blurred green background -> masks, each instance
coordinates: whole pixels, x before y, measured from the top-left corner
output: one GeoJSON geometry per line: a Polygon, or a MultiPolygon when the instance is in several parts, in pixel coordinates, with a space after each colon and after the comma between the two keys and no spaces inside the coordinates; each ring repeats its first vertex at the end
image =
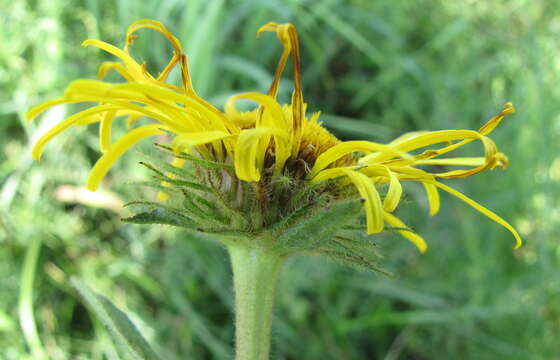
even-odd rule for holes
{"type": "MultiPolygon", "coordinates": [[[[75,274],[128,312],[165,359],[229,359],[233,340],[231,278],[227,255],[222,247],[173,228],[126,225],[120,222],[119,202],[134,199],[141,191],[128,183],[147,177],[132,151],[109,174],[101,207],[88,206],[79,189],[98,154],[96,127],[72,129],[48,145],[41,164],[31,160],[30,147],[33,140],[72,109],[58,108],[31,125],[22,116],[31,105],[59,96],[71,79],[95,77],[98,64],[111,58],[97,49],[79,47],[84,38],[98,38],[122,47],[126,27],[135,20],[148,17],[164,22],[182,41],[190,60],[196,90],[219,107],[230,94],[241,91],[266,91],[281,49],[273,34],[256,39],[255,30],[268,21],[293,22],[300,31],[304,92],[310,111],[322,110],[324,123],[342,139],[367,139],[386,142],[406,131],[454,128],[476,129],[511,100],[517,109],[491,136],[511,160],[509,169],[447,182],[497,212],[518,228],[525,240],[524,248],[514,252],[512,235],[456,199],[443,195],[442,212],[430,219],[420,187],[407,187],[407,202],[397,213],[428,240],[430,248],[424,256],[395,234],[382,239],[387,266],[397,275],[394,279],[350,269],[315,258],[295,258],[285,269],[278,289],[272,359],[552,359],[560,355],[560,284],[559,205],[560,158],[558,154],[560,129],[560,5],[554,1],[517,0],[325,1],[277,1],[165,0],[161,1],[55,0],[47,1],[1,0],[0,21],[0,359],[116,359],[116,354],[100,323],[85,310],[67,284],[68,277],[75,274]]],[[[148,61],[150,69],[160,69],[170,57],[169,45],[153,32],[143,31],[133,50],[137,59],[148,61]]],[[[287,75],[280,94],[287,99],[292,83],[287,75]]]]}

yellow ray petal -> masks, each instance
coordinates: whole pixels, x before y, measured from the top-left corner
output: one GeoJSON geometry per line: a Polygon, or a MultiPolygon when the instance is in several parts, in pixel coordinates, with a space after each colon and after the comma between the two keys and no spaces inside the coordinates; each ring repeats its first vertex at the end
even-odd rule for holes
{"type": "Polygon", "coordinates": [[[367,229],[368,234],[378,233],[383,231],[384,227],[383,216],[384,212],[379,194],[375,186],[369,177],[359,172],[341,168],[340,171],[350,179],[356,187],[361,196],[365,200],[364,205],[366,213],[367,229]]]}
{"type": "Polygon", "coordinates": [[[278,38],[284,47],[283,52],[276,70],[273,82],[268,93],[275,98],[279,80],[287,59],[291,51],[293,53],[294,77],[294,90],[292,96],[292,120],[293,120],[291,137],[292,151],[292,155],[296,156],[299,151],[299,147],[303,131],[303,124],[305,119],[304,112],[304,104],[301,83],[300,61],[299,46],[299,42],[296,28],[291,23],[281,24],[271,22],[261,27],[257,32],[258,35],[265,31],[269,31],[276,32],[278,38]]]}
{"type": "MultiPolygon", "coordinates": [[[[226,112],[236,114],[240,113],[236,109],[235,102],[241,99],[246,99],[254,101],[263,106],[270,114],[269,118],[270,122],[262,125],[268,127],[273,127],[282,129],[289,131],[282,109],[278,103],[270,96],[254,92],[244,93],[232,96],[228,99],[224,107],[226,112]]],[[[256,127],[262,124],[257,122],[256,127]]]]}
{"type": "Polygon", "coordinates": [[[118,140],[95,164],[90,172],[86,186],[89,190],[94,191],[97,189],[102,179],[117,159],[121,156],[132,146],[144,138],[164,133],[160,124],[154,124],[141,126],[129,132],[118,140]]]}
{"type": "Polygon", "coordinates": [[[386,195],[383,202],[383,207],[385,211],[392,212],[395,210],[399,203],[402,196],[402,186],[397,178],[393,172],[389,168],[384,166],[388,176],[389,180],[389,187],[386,195]]]}
{"type": "Polygon", "coordinates": [[[66,119],[52,128],[43,135],[35,144],[32,150],[32,157],[36,160],[40,160],[43,149],[46,144],[53,138],[60,133],[68,128],[73,125],[81,119],[95,114],[113,110],[117,108],[112,105],[101,105],[82,111],[71,116],[66,119]]]}
{"type": "Polygon", "coordinates": [[[431,183],[426,182],[422,182],[422,184],[425,190],[428,200],[430,208],[429,214],[432,216],[438,213],[440,208],[440,200],[439,193],[436,186],[431,183]]]}
{"type": "Polygon", "coordinates": [[[222,131],[206,131],[204,132],[182,133],[178,135],[174,138],[172,143],[172,147],[175,151],[179,153],[186,149],[196,146],[211,143],[215,141],[222,140],[232,136],[232,135],[226,132],[222,131]]]}
{"type": "Polygon", "coordinates": [[[511,102],[507,102],[509,103],[504,104],[504,108],[502,112],[492,118],[485,124],[479,129],[479,132],[484,135],[486,135],[493,131],[507,115],[514,114],[515,110],[511,102]]]}
{"type": "Polygon", "coordinates": [[[514,228],[506,221],[491,211],[468,197],[456,190],[442,183],[438,182],[433,182],[433,184],[443,190],[460,199],[481,213],[495,222],[501,225],[512,233],[516,241],[514,248],[515,249],[519,248],[522,244],[522,240],[520,236],[514,228]]]}
{"type": "Polygon", "coordinates": [[[287,132],[281,129],[260,127],[262,128],[249,129],[241,131],[238,137],[235,149],[235,157],[234,162],[236,174],[239,179],[246,181],[260,181],[260,168],[257,167],[258,163],[257,159],[261,157],[259,153],[259,140],[264,137],[274,136],[278,138],[282,138],[287,139],[289,136],[287,132]]]}
{"type": "Polygon", "coordinates": [[[377,233],[383,231],[383,207],[380,196],[371,178],[364,174],[356,171],[353,167],[346,167],[344,168],[336,168],[324,170],[318,173],[311,181],[311,183],[319,183],[319,182],[340,177],[345,176],[354,184],[361,196],[365,200],[364,207],[366,212],[367,230],[369,234],[377,233]]]}
{"type": "Polygon", "coordinates": [[[133,77],[129,74],[127,70],[121,63],[115,62],[104,62],[99,66],[97,76],[100,79],[104,78],[110,70],[114,70],[118,72],[122,77],[128,81],[134,81],[133,77]]]}
{"type": "MultiPolygon", "coordinates": [[[[226,103],[225,108],[225,112],[239,117],[239,113],[235,107],[235,102],[240,99],[246,99],[254,101],[260,104],[263,108],[258,114],[257,121],[255,125],[256,128],[263,127],[280,129],[282,134],[285,132],[289,134],[291,130],[291,125],[287,123],[280,105],[270,96],[257,93],[244,93],[230,97],[226,103]]],[[[275,142],[275,152],[276,158],[275,169],[275,173],[279,174],[290,155],[291,150],[291,146],[289,142],[289,138],[274,136],[275,142]]],[[[262,165],[266,151],[269,145],[269,141],[262,137],[259,143],[257,153],[258,154],[257,163],[262,165]]]]}
{"type": "Polygon", "coordinates": [[[62,98],[53,100],[46,101],[34,106],[26,112],[25,116],[27,121],[30,122],[45,111],[50,108],[59,105],[63,104],[67,104],[80,102],[83,100],[77,100],[62,98]]]}
{"type": "Polygon", "coordinates": [[[376,152],[389,154],[390,157],[399,157],[412,160],[413,158],[409,155],[391,146],[367,141],[347,141],[335,145],[320,155],[317,159],[307,178],[311,179],[324,169],[334,162],[346,155],[357,152],[369,153],[376,152]]]}
{"type": "Polygon", "coordinates": [[[473,166],[477,167],[485,164],[486,160],[484,157],[464,157],[462,158],[449,158],[435,159],[421,160],[415,161],[415,165],[439,165],[468,166],[473,166]]]}
{"type": "Polygon", "coordinates": [[[167,29],[161,22],[149,19],[142,19],[136,21],[129,26],[127,30],[126,36],[125,47],[124,49],[127,53],[135,38],[134,33],[142,29],[146,28],[154,30],[160,33],[167,38],[175,50],[181,53],[182,51],[181,45],[178,39],[167,30],[167,29]]]}
{"type": "MultiPolygon", "coordinates": [[[[427,249],[427,245],[425,241],[421,236],[414,232],[410,230],[397,230],[401,235],[413,243],[418,249],[420,253],[424,253],[427,249]]],[[[388,212],[384,212],[383,216],[385,221],[392,226],[400,228],[409,228],[406,224],[396,217],[388,212]]]]}
{"type": "Polygon", "coordinates": [[[82,46],[94,46],[99,48],[117,57],[123,61],[126,67],[128,73],[137,81],[144,81],[148,78],[140,65],[129,55],[124,51],[112,45],[102,41],[93,39],[89,39],[82,42],[82,46]]]}
{"type": "Polygon", "coordinates": [[[104,152],[108,151],[111,145],[111,133],[112,121],[116,114],[116,110],[112,110],[106,112],[100,123],[99,134],[99,141],[100,151],[104,152]]]}

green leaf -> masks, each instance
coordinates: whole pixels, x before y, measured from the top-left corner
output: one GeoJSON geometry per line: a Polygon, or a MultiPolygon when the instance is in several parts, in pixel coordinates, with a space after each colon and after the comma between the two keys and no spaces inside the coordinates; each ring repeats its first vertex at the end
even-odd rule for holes
{"type": "Polygon", "coordinates": [[[93,312],[102,323],[111,335],[111,338],[121,357],[128,360],[153,360],[160,359],[153,350],[124,312],[119,309],[103,296],[96,293],[79,280],[71,277],[70,282],[72,286],[78,293],[89,310],[93,312]]]}
{"type": "Polygon", "coordinates": [[[137,214],[130,217],[121,219],[121,221],[129,223],[142,224],[160,224],[176,226],[190,228],[195,228],[196,224],[191,220],[187,218],[168,209],[160,207],[155,209],[137,214]]]}
{"type": "Polygon", "coordinates": [[[294,249],[307,250],[311,250],[319,245],[332,239],[334,235],[346,225],[357,218],[361,212],[362,206],[359,200],[336,202],[326,209],[322,209],[311,215],[290,226],[287,231],[280,235],[277,242],[279,246],[294,249]]]}
{"type": "Polygon", "coordinates": [[[172,148],[164,145],[155,143],[156,146],[169,152],[175,157],[182,159],[187,160],[207,168],[217,168],[230,170],[234,169],[233,165],[203,159],[186,153],[182,153],[178,154],[174,152],[172,148]]]}

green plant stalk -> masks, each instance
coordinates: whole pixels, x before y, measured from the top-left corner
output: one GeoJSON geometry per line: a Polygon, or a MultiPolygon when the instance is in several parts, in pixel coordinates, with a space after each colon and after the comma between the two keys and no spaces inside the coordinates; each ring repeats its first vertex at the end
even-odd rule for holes
{"type": "Polygon", "coordinates": [[[266,249],[234,245],[228,246],[234,277],[235,303],[236,349],[236,360],[267,360],[269,356],[273,304],[276,283],[284,258],[276,253],[266,249]]]}
{"type": "Polygon", "coordinates": [[[19,297],[19,315],[20,325],[22,329],[23,335],[30,349],[32,358],[35,359],[48,359],[40,339],[33,311],[33,285],[38,261],[42,244],[42,240],[36,236],[31,242],[27,248],[21,275],[19,297]]]}

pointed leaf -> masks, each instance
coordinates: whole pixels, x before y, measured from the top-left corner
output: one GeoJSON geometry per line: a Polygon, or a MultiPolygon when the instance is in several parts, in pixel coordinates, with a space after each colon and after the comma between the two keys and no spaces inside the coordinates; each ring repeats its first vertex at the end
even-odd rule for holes
{"type": "Polygon", "coordinates": [[[329,209],[323,209],[303,219],[299,222],[289,227],[287,231],[280,235],[278,239],[278,246],[298,249],[303,250],[311,250],[320,244],[331,240],[335,233],[341,229],[350,222],[355,220],[360,214],[362,210],[361,200],[352,200],[333,203],[329,209]]]}
{"type": "Polygon", "coordinates": [[[127,218],[120,219],[121,221],[130,223],[141,224],[160,224],[176,226],[190,228],[195,228],[196,224],[191,220],[181,215],[164,208],[160,207],[149,211],[140,213],[127,218]]]}
{"type": "Polygon", "coordinates": [[[72,286],[78,293],[89,310],[93,312],[103,324],[110,334],[112,340],[120,355],[123,359],[140,360],[156,360],[160,359],[153,350],[124,312],[119,309],[103,296],[97,294],[76,278],[71,278],[70,282],[72,286]]]}

